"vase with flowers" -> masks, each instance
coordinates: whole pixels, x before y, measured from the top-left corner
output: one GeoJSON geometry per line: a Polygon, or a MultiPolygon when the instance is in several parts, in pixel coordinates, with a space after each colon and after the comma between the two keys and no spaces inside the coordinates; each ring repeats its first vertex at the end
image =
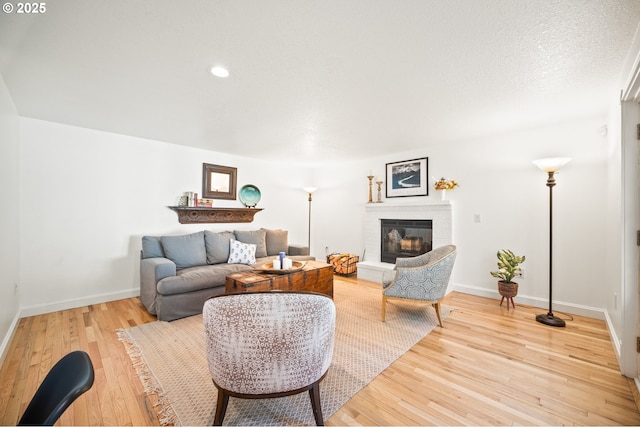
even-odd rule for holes
{"type": "Polygon", "coordinates": [[[434,189],[438,191],[441,191],[441,199],[444,201],[446,198],[446,190],[451,190],[460,185],[454,180],[450,180],[443,177],[438,180],[436,180],[434,185],[434,189]]]}

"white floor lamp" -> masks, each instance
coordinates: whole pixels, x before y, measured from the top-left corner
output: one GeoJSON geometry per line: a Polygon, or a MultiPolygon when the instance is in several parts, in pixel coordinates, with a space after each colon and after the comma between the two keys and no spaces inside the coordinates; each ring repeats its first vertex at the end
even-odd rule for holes
{"type": "Polygon", "coordinates": [[[304,192],[305,190],[308,194],[308,200],[309,204],[308,211],[308,245],[310,252],[311,250],[310,240],[311,232],[311,212],[312,194],[318,189],[315,187],[304,187],[304,192]]]}
{"type": "Polygon", "coordinates": [[[553,204],[552,189],[556,184],[554,176],[557,171],[571,160],[572,158],[562,157],[556,158],[545,158],[532,161],[537,167],[548,174],[548,178],[546,184],[549,188],[549,309],[547,314],[540,314],[536,316],[536,321],[550,326],[561,327],[565,327],[565,320],[553,315],[552,306],[552,280],[553,276],[552,272],[553,228],[553,204]]]}

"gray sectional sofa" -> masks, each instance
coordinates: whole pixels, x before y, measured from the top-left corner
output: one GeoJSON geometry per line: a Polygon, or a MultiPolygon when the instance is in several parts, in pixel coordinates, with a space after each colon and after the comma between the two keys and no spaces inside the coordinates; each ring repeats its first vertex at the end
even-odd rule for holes
{"type": "Polygon", "coordinates": [[[225,293],[226,276],[232,273],[250,270],[273,259],[281,252],[286,252],[288,257],[299,261],[316,259],[309,255],[309,247],[289,244],[287,230],[272,230],[262,228],[258,230],[242,230],[215,232],[207,230],[185,235],[173,236],[143,236],[142,241],[142,250],[140,264],[140,300],[151,314],[157,315],[158,320],[169,321],[200,313],[207,298],[225,293]]]}

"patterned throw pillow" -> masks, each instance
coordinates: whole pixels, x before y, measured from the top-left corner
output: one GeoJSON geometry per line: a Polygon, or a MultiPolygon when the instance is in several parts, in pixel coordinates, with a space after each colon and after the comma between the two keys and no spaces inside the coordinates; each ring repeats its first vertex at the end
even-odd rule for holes
{"type": "Polygon", "coordinates": [[[234,239],[230,239],[230,253],[229,258],[227,262],[230,264],[243,264],[250,265],[255,263],[256,261],[255,255],[256,251],[256,244],[251,244],[243,243],[234,239]]]}

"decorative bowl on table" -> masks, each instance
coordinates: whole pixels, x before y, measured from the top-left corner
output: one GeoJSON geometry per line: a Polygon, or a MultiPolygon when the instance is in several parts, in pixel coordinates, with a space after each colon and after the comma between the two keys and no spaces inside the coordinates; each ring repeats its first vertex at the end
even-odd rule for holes
{"type": "Polygon", "coordinates": [[[288,269],[274,269],[273,262],[269,262],[259,267],[255,268],[256,271],[264,273],[277,274],[286,274],[302,270],[307,262],[292,261],[292,267],[288,269]]]}

